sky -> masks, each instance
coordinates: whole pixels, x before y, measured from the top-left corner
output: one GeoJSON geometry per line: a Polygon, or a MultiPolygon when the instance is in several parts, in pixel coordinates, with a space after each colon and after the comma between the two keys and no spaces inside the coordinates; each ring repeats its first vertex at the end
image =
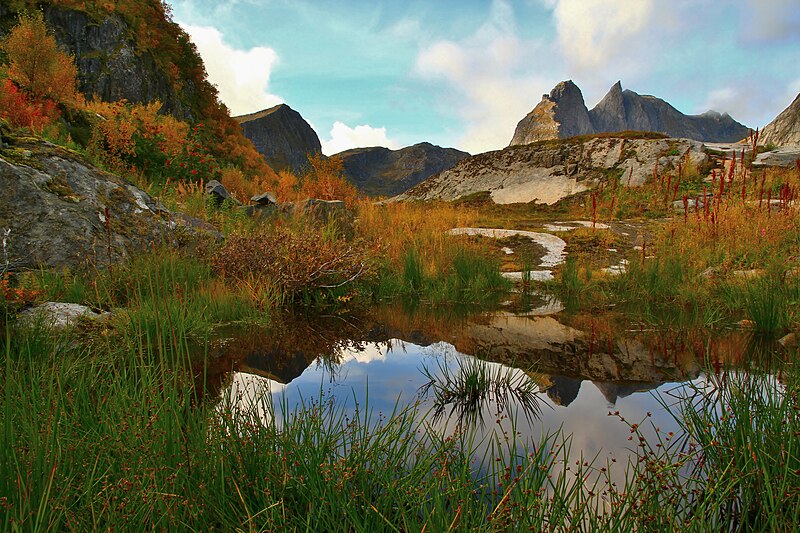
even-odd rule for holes
{"type": "Polygon", "coordinates": [[[294,0],[170,0],[174,19],[188,32],[205,62],[209,77],[233,115],[252,113],[284,102],[301,114],[315,129],[327,155],[359,146],[384,146],[394,149],[424,141],[477,153],[507,147],[517,123],[560,81],[571,79],[582,89],[587,106],[591,109],[618,79],[626,89],[663,98],[684,113],[726,112],[750,128],[763,127],[792,102],[800,89],[800,0],[294,0]]]}

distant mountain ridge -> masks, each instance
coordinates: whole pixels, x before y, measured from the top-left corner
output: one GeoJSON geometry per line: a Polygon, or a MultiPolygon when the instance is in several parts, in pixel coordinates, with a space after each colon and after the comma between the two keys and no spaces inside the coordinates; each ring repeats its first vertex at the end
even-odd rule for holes
{"type": "Polygon", "coordinates": [[[247,115],[233,117],[241,126],[245,136],[252,142],[258,152],[262,154],[268,163],[275,171],[288,170],[299,175],[309,168],[309,156],[316,156],[321,155],[321,143],[316,133],[310,125],[301,115],[286,104],[280,104],[271,108],[247,115]]]}
{"type": "Polygon", "coordinates": [[[576,84],[570,80],[561,82],[525,117],[518,124],[510,145],[521,145],[543,140],[566,138],[579,135],[628,131],[650,131],[663,133],[671,137],[684,138],[708,142],[734,142],[749,136],[750,129],[736,121],[728,115],[711,111],[698,115],[685,115],[663,100],[654,96],[640,95],[630,90],[623,90],[620,82],[615,83],[602,100],[591,111],[586,107],[582,93],[576,84]]]}
{"type": "Polygon", "coordinates": [[[342,160],[346,177],[362,192],[370,196],[396,195],[416,185],[429,177],[452,167],[465,158],[470,157],[468,153],[451,148],[443,148],[426,142],[396,150],[381,147],[355,148],[335,155],[342,160]]]}
{"type": "Polygon", "coordinates": [[[763,130],[759,138],[759,142],[763,144],[773,144],[777,146],[800,145],[800,93],[789,106],[783,111],[769,124],[763,130]]]}

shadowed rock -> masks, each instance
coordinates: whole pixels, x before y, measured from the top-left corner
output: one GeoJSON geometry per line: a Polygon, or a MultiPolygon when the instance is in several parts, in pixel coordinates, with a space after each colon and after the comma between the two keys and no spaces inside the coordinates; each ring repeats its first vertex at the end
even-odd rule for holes
{"type": "Polygon", "coordinates": [[[244,134],[253,144],[259,153],[263,155],[269,165],[276,171],[287,170],[296,174],[301,174],[309,168],[309,156],[321,156],[321,143],[316,133],[300,114],[285,104],[281,104],[256,113],[240,116],[234,118],[241,126],[244,134]]]}
{"type": "Polygon", "coordinates": [[[213,227],[203,221],[168,211],[146,193],[117,176],[98,169],[76,153],[39,140],[6,138],[11,145],[0,150],[0,228],[10,231],[7,238],[8,261],[12,269],[47,267],[56,268],[92,265],[104,266],[150,250],[160,244],[176,247],[194,242],[199,235],[208,235],[216,238],[219,234],[213,227]]]}
{"type": "Polygon", "coordinates": [[[345,151],[335,155],[342,160],[346,177],[362,192],[370,196],[396,195],[412,187],[433,175],[450,168],[463,159],[469,157],[468,153],[450,148],[444,148],[427,143],[421,143],[398,150],[392,150],[382,147],[358,148],[345,151]]]}

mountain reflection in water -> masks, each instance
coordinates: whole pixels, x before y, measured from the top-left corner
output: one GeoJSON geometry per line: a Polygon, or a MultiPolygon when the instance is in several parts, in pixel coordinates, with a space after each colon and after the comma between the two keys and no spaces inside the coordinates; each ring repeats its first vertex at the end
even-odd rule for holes
{"type": "Polygon", "coordinates": [[[703,382],[702,374],[737,365],[747,354],[747,334],[732,330],[723,335],[691,330],[668,331],[618,330],[610,320],[576,316],[530,316],[501,313],[451,316],[435,315],[407,315],[388,308],[374,310],[369,319],[346,317],[315,317],[310,320],[291,319],[277,322],[269,329],[220,331],[220,338],[210,346],[209,359],[216,362],[217,373],[207,377],[208,392],[264,421],[268,416],[267,402],[273,404],[277,422],[282,408],[293,409],[307,401],[331,401],[352,411],[368,403],[370,409],[387,415],[398,405],[420,402],[420,409],[429,413],[431,424],[448,433],[466,422],[488,422],[486,430],[512,435],[526,442],[534,442],[559,428],[572,437],[572,448],[588,457],[601,452],[613,459],[630,456],[629,429],[610,412],[635,422],[651,419],[652,430],[677,430],[675,419],[663,410],[662,401],[671,403],[682,394],[681,382],[703,382]],[[458,371],[471,365],[494,377],[482,394],[469,383],[458,384],[458,371]],[[432,382],[466,389],[424,395],[432,382]]]}

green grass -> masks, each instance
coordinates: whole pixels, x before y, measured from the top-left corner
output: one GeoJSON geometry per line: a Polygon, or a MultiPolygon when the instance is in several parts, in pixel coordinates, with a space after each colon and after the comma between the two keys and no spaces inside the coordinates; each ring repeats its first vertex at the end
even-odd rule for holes
{"type": "MultiPolygon", "coordinates": [[[[261,399],[268,421],[197,395],[205,375],[179,335],[185,327],[162,328],[160,340],[138,325],[121,338],[72,343],[69,331],[55,336],[41,329],[5,331],[0,366],[0,501],[3,530],[262,530],[457,531],[552,530],[743,530],[788,531],[800,520],[800,411],[797,367],[789,364],[775,374],[732,372],[711,375],[708,383],[666,407],[683,426],[683,433],[639,441],[643,426],[627,421],[618,422],[640,445],[623,485],[613,486],[606,465],[571,460],[570,437],[556,433],[529,444],[498,436],[481,447],[465,424],[451,434],[437,432],[413,405],[379,416],[366,404],[353,415],[323,398],[295,407],[284,404],[278,416],[269,398],[261,399]]],[[[471,401],[499,387],[529,389],[478,364],[451,371],[448,401],[471,401]]]]}

